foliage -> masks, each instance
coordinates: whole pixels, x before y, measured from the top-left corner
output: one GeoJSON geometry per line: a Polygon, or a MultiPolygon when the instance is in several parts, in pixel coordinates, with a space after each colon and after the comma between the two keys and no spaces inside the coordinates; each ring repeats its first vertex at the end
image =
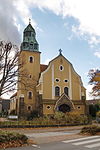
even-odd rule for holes
{"type": "Polygon", "coordinates": [[[0,122],[0,126],[4,125],[7,126],[11,126],[15,125],[17,126],[22,125],[22,126],[26,125],[30,126],[31,125],[35,126],[36,125],[65,125],[69,124],[73,125],[80,124],[86,124],[88,123],[88,119],[87,116],[80,116],[80,115],[76,113],[70,114],[71,113],[63,114],[65,113],[60,113],[56,112],[54,116],[50,116],[46,115],[44,117],[34,118],[33,120],[27,121],[23,120],[25,121],[12,121],[0,122]]]}
{"type": "Polygon", "coordinates": [[[93,85],[92,92],[90,93],[94,96],[100,96],[100,70],[98,69],[91,69],[88,74],[89,78],[89,84],[92,85],[93,85]]]}
{"type": "Polygon", "coordinates": [[[39,112],[37,110],[33,110],[30,114],[27,115],[27,120],[31,120],[35,118],[38,118],[39,112]]]}
{"type": "Polygon", "coordinates": [[[100,118],[100,112],[99,110],[96,114],[97,115],[95,116],[100,118]]]}
{"type": "Polygon", "coordinates": [[[10,114],[8,115],[16,115],[16,110],[11,110],[10,114]]]}
{"type": "Polygon", "coordinates": [[[59,121],[65,118],[65,114],[62,112],[55,112],[54,117],[54,119],[59,121]]]}
{"type": "Polygon", "coordinates": [[[96,113],[100,110],[100,105],[98,104],[94,104],[96,105],[91,104],[90,106],[89,104],[89,113],[92,117],[96,117],[96,113]]]}
{"type": "Polygon", "coordinates": [[[100,127],[95,125],[91,125],[89,126],[83,127],[81,131],[81,133],[86,134],[94,135],[100,132],[100,127]]]}
{"type": "Polygon", "coordinates": [[[83,115],[80,115],[76,112],[71,113],[73,114],[68,113],[65,117],[66,117],[66,122],[69,123],[71,122],[73,124],[87,124],[88,122],[88,120],[87,116],[83,115]]]}
{"type": "Polygon", "coordinates": [[[24,144],[25,142],[26,144],[28,139],[25,135],[21,134],[12,132],[3,131],[0,131],[0,143],[10,142],[13,141],[17,141],[15,140],[20,141],[24,144]]]}

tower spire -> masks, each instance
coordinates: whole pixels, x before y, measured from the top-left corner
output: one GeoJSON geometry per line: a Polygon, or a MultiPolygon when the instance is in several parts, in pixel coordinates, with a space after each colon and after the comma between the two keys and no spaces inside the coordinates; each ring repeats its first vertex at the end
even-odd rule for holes
{"type": "Polygon", "coordinates": [[[36,34],[34,29],[31,24],[31,20],[29,17],[29,22],[28,26],[24,29],[23,36],[23,41],[21,45],[21,50],[35,51],[39,52],[37,51],[39,51],[39,47],[38,43],[36,39],[36,34]]]}

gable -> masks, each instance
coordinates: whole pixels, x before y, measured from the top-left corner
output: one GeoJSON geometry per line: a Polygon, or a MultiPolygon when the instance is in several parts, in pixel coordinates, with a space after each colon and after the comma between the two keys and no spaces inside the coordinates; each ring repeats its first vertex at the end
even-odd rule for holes
{"type": "Polygon", "coordinates": [[[58,56],[49,62],[48,67],[47,65],[43,66],[45,65],[40,66],[44,68],[43,69],[40,75],[39,84],[42,86],[39,86],[39,93],[42,94],[44,100],[45,99],[57,99],[56,95],[55,94],[55,88],[57,85],[60,89],[60,94],[61,96],[64,92],[65,87],[69,88],[68,89],[68,94],[71,100],[72,99],[81,99],[81,92],[84,92],[84,90],[82,90],[82,83],[81,78],[75,71],[71,63],[62,55],[58,55],[58,56]]]}
{"type": "Polygon", "coordinates": [[[64,92],[58,99],[55,106],[55,109],[59,106],[63,104],[67,104],[68,105],[73,109],[74,109],[74,105],[72,101],[71,99],[70,101],[70,99],[64,92]]]}

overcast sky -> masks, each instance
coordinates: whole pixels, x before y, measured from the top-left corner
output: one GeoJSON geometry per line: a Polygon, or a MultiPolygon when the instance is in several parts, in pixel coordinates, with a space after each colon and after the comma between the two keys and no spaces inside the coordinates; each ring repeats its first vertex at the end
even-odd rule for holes
{"type": "Polygon", "coordinates": [[[88,79],[87,74],[90,68],[100,68],[100,0],[0,0],[0,40],[7,40],[13,42],[19,46],[22,41],[22,35],[24,28],[29,24],[29,18],[31,18],[31,23],[35,29],[37,34],[37,40],[39,44],[40,50],[42,52],[41,57],[41,63],[48,63],[48,61],[52,59],[58,55],[58,51],[60,48],[63,50],[63,54],[73,65],[76,71],[82,78],[83,84],[89,91],[90,87],[88,84],[88,79]]]}

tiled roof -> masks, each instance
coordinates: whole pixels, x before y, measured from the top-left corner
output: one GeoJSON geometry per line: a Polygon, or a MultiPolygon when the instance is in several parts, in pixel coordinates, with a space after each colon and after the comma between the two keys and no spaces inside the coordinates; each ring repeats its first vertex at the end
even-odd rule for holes
{"type": "Polygon", "coordinates": [[[17,96],[17,92],[13,94],[10,98],[12,98],[16,96],[17,96]]]}
{"type": "Polygon", "coordinates": [[[87,104],[96,104],[100,102],[100,99],[95,99],[91,100],[87,100],[87,102],[86,100],[87,104]]]}
{"type": "Polygon", "coordinates": [[[42,72],[46,70],[48,66],[49,65],[40,64],[40,71],[42,72]]]}

